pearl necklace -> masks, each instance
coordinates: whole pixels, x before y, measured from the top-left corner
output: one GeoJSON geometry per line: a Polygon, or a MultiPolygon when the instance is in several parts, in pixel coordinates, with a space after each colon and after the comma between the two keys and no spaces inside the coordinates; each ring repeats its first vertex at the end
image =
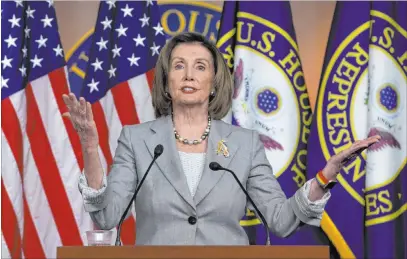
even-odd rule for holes
{"type": "Polygon", "coordinates": [[[206,139],[209,134],[211,126],[211,118],[212,117],[208,116],[208,124],[205,130],[200,139],[196,140],[189,140],[180,136],[174,127],[173,131],[174,129],[175,138],[184,144],[192,145],[196,145],[201,143],[206,139]]]}

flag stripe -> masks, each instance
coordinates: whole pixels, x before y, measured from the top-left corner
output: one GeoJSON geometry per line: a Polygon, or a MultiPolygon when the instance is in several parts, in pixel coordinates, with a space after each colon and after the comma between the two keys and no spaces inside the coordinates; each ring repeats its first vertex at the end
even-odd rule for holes
{"type": "Polygon", "coordinates": [[[135,104],[127,81],[125,81],[116,86],[111,89],[111,91],[116,109],[121,122],[121,126],[128,125],[137,124],[140,122],[135,108],[135,104]]]}
{"type": "Polygon", "coordinates": [[[44,258],[46,257],[40,240],[30,212],[28,204],[26,199],[24,196],[24,226],[23,243],[23,247],[24,253],[26,258],[44,258]]]}
{"type": "MultiPolygon", "coordinates": [[[[29,201],[27,205],[36,230],[39,238],[41,247],[47,258],[48,257],[55,257],[56,253],[55,248],[56,247],[61,245],[61,240],[45,193],[43,185],[42,185],[38,170],[35,164],[34,158],[32,154],[28,136],[25,135],[24,140],[24,148],[25,154],[24,159],[25,163],[24,178],[24,191],[25,195],[29,201]]],[[[35,243],[25,244],[29,241],[25,241],[24,246],[28,245],[28,250],[33,249],[35,243]]],[[[24,232],[24,238],[31,234],[32,229],[30,229],[29,233],[24,232]]],[[[24,249],[25,254],[29,257],[29,252],[24,249]]],[[[43,258],[43,256],[35,256],[32,258],[43,258]]]]}
{"type": "MultiPolygon", "coordinates": [[[[61,114],[67,111],[67,109],[63,100],[62,97],[63,94],[69,94],[69,89],[68,89],[66,72],[64,68],[60,68],[49,74],[49,79],[51,83],[52,90],[53,90],[56,101],[61,114]]],[[[75,131],[72,124],[69,120],[63,120],[67,133],[79,166],[80,170],[83,170],[83,159],[80,141],[78,135],[75,131]]]]}
{"type": "MultiPolygon", "coordinates": [[[[10,102],[15,109],[16,117],[19,118],[19,126],[22,132],[22,139],[24,168],[22,173],[23,177],[23,182],[22,184],[25,197],[29,202],[27,202],[28,208],[39,238],[41,241],[43,252],[49,257],[55,257],[55,247],[61,244],[61,241],[47,200],[31,150],[31,146],[26,131],[27,113],[26,96],[25,91],[21,91],[9,97],[10,102]]],[[[31,256],[30,253],[25,251],[25,243],[23,244],[23,250],[27,256],[31,256]]],[[[4,151],[11,154],[11,151],[5,150],[4,151]]],[[[27,238],[26,234],[24,233],[24,238],[27,238]]]]}
{"type": "Polygon", "coordinates": [[[135,220],[133,216],[131,215],[129,218],[124,221],[122,225],[122,229],[120,234],[122,242],[125,245],[134,245],[135,243],[136,236],[135,229],[135,220]]]}
{"type": "Polygon", "coordinates": [[[44,189],[46,195],[57,226],[61,239],[63,245],[82,245],[82,241],[78,229],[68,198],[64,190],[64,186],[62,182],[56,162],[51,150],[50,144],[45,131],[44,127],[31,85],[30,84],[26,87],[27,109],[27,133],[31,146],[34,159],[37,166],[44,189]]]}
{"type": "MultiPolygon", "coordinates": [[[[5,147],[4,148],[9,147],[10,154],[13,154],[14,158],[8,158],[9,168],[10,169],[11,160],[15,161],[18,168],[14,168],[18,171],[20,182],[23,182],[23,145],[21,127],[15,109],[14,109],[10,99],[8,99],[2,102],[2,108],[7,116],[3,116],[2,125],[2,129],[4,134],[4,138],[2,142],[5,147]]],[[[24,253],[27,258],[40,258],[45,257],[45,255],[34,224],[27,202],[25,188],[28,186],[32,186],[32,181],[27,185],[22,184],[23,213],[24,217],[23,226],[23,247],[24,253]]]]}
{"type": "Polygon", "coordinates": [[[138,76],[129,80],[129,84],[132,96],[134,100],[137,113],[139,117],[141,123],[148,121],[153,120],[155,116],[154,113],[154,109],[152,105],[152,98],[147,77],[143,73],[143,75],[138,76]]]}
{"type": "Polygon", "coordinates": [[[146,74],[148,83],[150,90],[151,91],[153,87],[153,82],[154,78],[155,68],[152,69],[148,71],[147,72],[146,74]]]}
{"type": "Polygon", "coordinates": [[[11,258],[10,251],[9,253],[8,247],[5,241],[5,238],[2,231],[1,233],[1,258],[11,258]]]}
{"type": "MultiPolygon", "coordinates": [[[[7,195],[6,201],[9,200],[12,214],[8,215],[9,217],[14,219],[17,225],[14,230],[19,232],[18,236],[20,239],[23,235],[24,223],[24,207],[23,198],[24,200],[23,189],[20,173],[18,171],[18,167],[16,162],[11,151],[5,135],[3,130],[1,136],[1,141],[3,144],[1,152],[1,156],[3,160],[2,167],[2,182],[4,186],[4,191],[7,195]],[[7,161],[6,163],[3,161],[7,161]]],[[[14,250],[10,248],[12,254],[16,254],[14,250]]],[[[18,245],[21,250],[21,239],[18,245]]],[[[15,234],[12,234],[14,241],[15,234]]],[[[5,234],[13,232],[9,231],[5,234]]],[[[10,222],[13,224],[14,220],[10,222]]],[[[7,207],[6,211],[9,209],[7,207]]],[[[3,208],[3,212],[5,211],[3,208]]]]}
{"type": "Polygon", "coordinates": [[[21,129],[16,112],[14,109],[10,99],[3,100],[1,105],[2,111],[2,119],[1,126],[2,124],[2,129],[9,144],[12,152],[16,161],[20,174],[20,176],[23,170],[22,135],[21,129]]]}
{"type": "Polygon", "coordinates": [[[120,135],[122,129],[122,125],[113,99],[112,92],[108,91],[106,94],[100,101],[104,116],[106,122],[108,126],[108,131],[107,140],[109,144],[110,150],[111,155],[114,156],[118,141],[117,141],[120,135]]]}
{"type": "Polygon", "coordinates": [[[1,179],[1,183],[2,213],[1,221],[2,226],[2,230],[4,237],[4,239],[7,245],[11,258],[21,258],[21,237],[16,215],[15,215],[13,206],[8,194],[4,185],[3,179],[1,179]]]}

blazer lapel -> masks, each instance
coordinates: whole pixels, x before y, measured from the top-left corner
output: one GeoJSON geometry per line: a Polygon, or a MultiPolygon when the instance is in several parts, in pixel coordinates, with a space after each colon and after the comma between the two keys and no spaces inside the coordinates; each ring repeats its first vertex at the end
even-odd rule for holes
{"type": "Polygon", "coordinates": [[[176,146],[175,139],[173,136],[173,124],[170,116],[166,116],[166,117],[158,119],[152,123],[151,128],[153,134],[144,140],[147,148],[153,159],[155,147],[159,144],[163,144],[163,154],[155,161],[163,174],[175,189],[192,208],[196,211],[196,208],[186,180],[176,146]]]}
{"type": "Polygon", "coordinates": [[[194,201],[196,206],[204,199],[215,186],[223,176],[225,172],[224,170],[216,171],[212,171],[209,167],[210,162],[216,162],[220,164],[223,168],[228,168],[232,160],[238,149],[238,145],[229,142],[228,137],[231,132],[230,125],[225,124],[225,125],[221,122],[213,120],[210,134],[209,134],[207,151],[206,160],[202,176],[197,189],[196,193],[194,197],[194,201]],[[217,154],[218,145],[223,139],[229,153],[229,157],[225,157],[222,153],[217,154]]]}

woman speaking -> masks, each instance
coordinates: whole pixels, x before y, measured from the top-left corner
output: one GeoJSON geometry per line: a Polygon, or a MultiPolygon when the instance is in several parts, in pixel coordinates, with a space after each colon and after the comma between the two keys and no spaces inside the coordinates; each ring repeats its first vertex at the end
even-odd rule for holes
{"type": "Polygon", "coordinates": [[[137,196],[135,207],[137,217],[136,232],[136,243],[142,245],[249,245],[247,234],[239,223],[247,208],[254,209],[232,174],[223,170],[213,170],[213,162],[233,171],[262,214],[270,230],[277,236],[286,237],[295,231],[302,224],[319,225],[325,205],[331,195],[330,191],[344,162],[380,139],[379,135],[354,143],[346,150],[332,157],[320,172],[315,172],[316,177],[308,181],[290,198],[286,197],[274,175],[257,132],[228,124],[222,121],[231,107],[233,86],[232,78],[221,54],[215,45],[200,35],[192,33],[183,33],[169,40],[160,53],[155,70],[152,98],[156,119],[145,123],[123,127],[109,175],[103,170],[98,153],[98,136],[90,104],[80,97],[79,102],[72,93],[63,97],[69,111],[64,115],[69,117],[80,137],[84,160],[84,173],[80,178],[79,187],[84,200],[84,206],[100,229],[112,229],[118,224],[135,191],[153,159],[156,146],[162,145],[163,151],[151,168],[137,196]]]}

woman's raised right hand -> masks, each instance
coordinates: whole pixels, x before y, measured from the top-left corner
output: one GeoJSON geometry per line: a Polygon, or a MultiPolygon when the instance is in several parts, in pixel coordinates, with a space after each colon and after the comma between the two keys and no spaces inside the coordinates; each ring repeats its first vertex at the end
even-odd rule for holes
{"type": "Polygon", "coordinates": [[[73,125],[80,138],[81,144],[83,150],[97,150],[99,142],[98,134],[95,121],[94,120],[91,105],[90,103],[85,101],[84,97],[80,97],[78,101],[73,93],[68,94],[70,95],[63,94],[63,99],[69,111],[62,115],[69,118],[73,125]]]}

